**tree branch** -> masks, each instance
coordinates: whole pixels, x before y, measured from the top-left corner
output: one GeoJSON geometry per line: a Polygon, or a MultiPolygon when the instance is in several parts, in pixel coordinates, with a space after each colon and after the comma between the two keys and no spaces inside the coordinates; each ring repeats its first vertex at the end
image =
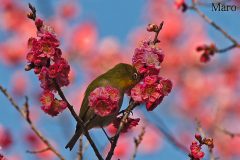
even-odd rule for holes
{"type": "Polygon", "coordinates": [[[226,129],[222,127],[218,126],[216,128],[220,131],[229,136],[232,138],[236,137],[240,137],[240,133],[234,133],[230,131],[229,131],[226,129]]]}
{"type": "Polygon", "coordinates": [[[131,160],[134,160],[136,158],[137,150],[139,146],[143,139],[143,137],[145,133],[145,127],[142,127],[142,130],[138,137],[139,138],[134,138],[135,145],[134,152],[132,156],[131,160]]]}
{"type": "MultiPolygon", "coordinates": [[[[17,104],[7,91],[8,90],[4,89],[0,84],[0,89],[1,91],[4,95],[9,101],[12,105],[20,114],[26,121],[30,126],[30,127],[36,135],[40,138],[43,143],[45,143],[45,144],[49,150],[51,150],[59,159],[64,160],[63,156],[54,148],[42,134],[41,132],[37,130],[37,129],[30,119],[29,116],[29,110],[27,109],[28,111],[28,113],[23,111],[17,104]]],[[[28,103],[26,100],[26,105],[25,103],[26,108],[28,108],[28,103]]]]}
{"type": "Polygon", "coordinates": [[[216,52],[221,53],[223,53],[233,49],[237,47],[239,46],[235,44],[234,44],[232,45],[231,45],[227,47],[222,49],[218,49],[217,47],[216,52]]]}
{"type": "Polygon", "coordinates": [[[189,6],[188,8],[193,10],[200,16],[208,23],[212,26],[217,30],[220,32],[228,39],[234,44],[239,46],[238,42],[236,41],[238,40],[236,40],[223,29],[212,20],[201,11],[196,7],[196,2],[195,4],[194,0],[192,0],[192,6],[189,6]]]}
{"type": "Polygon", "coordinates": [[[164,21],[162,21],[158,27],[157,31],[155,32],[155,36],[153,42],[154,46],[155,44],[160,42],[158,38],[158,36],[163,27],[164,21]]]}
{"type": "MultiPolygon", "coordinates": [[[[67,106],[72,115],[77,122],[80,126],[83,131],[84,136],[85,135],[93,149],[95,153],[98,158],[99,159],[103,159],[96,146],[85,127],[84,123],[80,117],[79,119],[79,117],[74,110],[73,106],[69,103],[65,96],[60,87],[56,81],[57,80],[53,79],[55,86],[56,89],[59,95],[62,99],[63,100],[67,103],[67,106]]],[[[34,6],[32,6],[29,2],[29,7],[31,11],[27,16],[34,21],[35,21],[36,17],[36,10],[34,6]]],[[[37,29],[39,29],[38,27],[37,29]]]]}
{"type": "Polygon", "coordinates": [[[198,3],[197,2],[199,1],[196,1],[192,0],[192,5],[187,7],[187,8],[192,10],[194,11],[201,17],[209,24],[221,33],[229,40],[233,43],[231,46],[221,49],[216,49],[216,52],[221,53],[223,53],[235,48],[240,48],[240,45],[236,39],[234,38],[229,34],[222,28],[218,25],[206,15],[200,10],[197,7],[198,3]]]}
{"type": "Polygon", "coordinates": [[[135,107],[139,105],[140,104],[133,101],[131,99],[129,105],[125,111],[120,123],[119,127],[117,131],[117,132],[113,138],[113,141],[112,141],[110,149],[107,155],[106,160],[111,160],[112,157],[114,153],[115,147],[116,149],[117,142],[119,138],[121,132],[124,127],[128,117],[129,117],[129,116],[131,112],[135,107]]]}
{"type": "Polygon", "coordinates": [[[78,160],[83,160],[83,136],[81,135],[79,139],[79,149],[78,156],[78,160]]]}
{"type": "Polygon", "coordinates": [[[98,158],[99,159],[103,160],[103,158],[97,148],[94,142],[89,134],[89,133],[85,128],[84,122],[82,120],[76,113],[74,110],[73,106],[69,103],[61,89],[55,80],[54,79],[55,86],[57,91],[59,95],[62,99],[63,100],[67,103],[67,106],[72,115],[75,119],[80,125],[81,129],[82,129],[84,134],[92,147],[95,153],[98,158]]]}

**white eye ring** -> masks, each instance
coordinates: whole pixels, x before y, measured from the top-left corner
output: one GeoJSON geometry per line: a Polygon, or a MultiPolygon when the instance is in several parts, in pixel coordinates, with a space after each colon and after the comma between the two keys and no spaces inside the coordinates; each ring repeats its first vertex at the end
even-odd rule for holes
{"type": "Polygon", "coordinates": [[[138,74],[136,73],[133,74],[133,79],[136,80],[138,79],[138,74]]]}

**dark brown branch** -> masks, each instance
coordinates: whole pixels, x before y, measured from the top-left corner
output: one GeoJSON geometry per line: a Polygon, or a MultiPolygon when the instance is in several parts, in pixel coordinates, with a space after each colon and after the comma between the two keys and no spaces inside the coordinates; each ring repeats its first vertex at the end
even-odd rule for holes
{"type": "Polygon", "coordinates": [[[124,116],[122,118],[118,129],[117,132],[113,138],[113,141],[112,141],[110,149],[107,155],[106,160],[111,160],[112,157],[114,153],[115,147],[116,149],[117,142],[119,138],[121,132],[125,125],[126,121],[129,116],[131,112],[135,107],[139,105],[139,103],[137,103],[131,100],[129,105],[126,110],[125,109],[124,116]]]}
{"type": "MultiPolygon", "coordinates": [[[[43,143],[45,143],[45,144],[49,150],[51,150],[59,159],[64,160],[63,156],[54,148],[42,134],[41,132],[37,130],[37,129],[28,116],[29,116],[29,112],[28,115],[25,111],[21,110],[21,109],[10,95],[7,91],[8,90],[4,89],[0,84],[0,89],[1,91],[4,95],[9,101],[12,105],[20,114],[26,121],[30,126],[34,133],[40,138],[43,143]]],[[[24,106],[28,106],[28,104],[24,104],[26,105],[24,106]]],[[[27,103],[27,101],[25,102],[27,103]]],[[[27,108],[29,107],[25,107],[27,108]]]]}
{"type": "Polygon", "coordinates": [[[81,118],[79,118],[79,117],[74,110],[73,106],[69,103],[64,94],[59,86],[55,80],[54,83],[55,81],[55,86],[57,91],[59,95],[62,99],[63,100],[67,103],[67,106],[72,115],[75,119],[77,122],[78,123],[80,124],[81,129],[82,129],[84,134],[92,147],[97,157],[102,160],[103,158],[97,148],[94,142],[89,134],[89,133],[85,128],[85,126],[81,118]]]}
{"type": "MultiPolygon", "coordinates": [[[[85,126],[83,122],[78,116],[74,110],[73,106],[69,103],[61,89],[55,79],[53,79],[54,81],[55,86],[57,91],[59,95],[62,99],[63,100],[67,103],[67,106],[71,113],[74,118],[80,126],[83,131],[84,134],[88,140],[93,149],[95,153],[98,158],[99,159],[103,159],[96,146],[89,134],[87,130],[86,131],[85,126]]],[[[35,21],[36,17],[36,11],[35,7],[33,7],[29,2],[29,7],[31,11],[27,16],[34,21],[35,21]]]]}
{"type": "Polygon", "coordinates": [[[158,27],[157,31],[155,32],[155,36],[153,42],[153,44],[159,43],[160,42],[158,38],[158,36],[163,27],[164,21],[162,21],[158,27]]]}
{"type": "Polygon", "coordinates": [[[30,123],[31,123],[30,114],[28,101],[28,97],[26,96],[25,98],[24,111],[26,115],[26,120],[30,123]]]}
{"type": "Polygon", "coordinates": [[[237,47],[237,46],[238,45],[234,44],[232,45],[231,45],[225,48],[221,49],[217,49],[216,52],[220,53],[224,53],[237,47]]]}

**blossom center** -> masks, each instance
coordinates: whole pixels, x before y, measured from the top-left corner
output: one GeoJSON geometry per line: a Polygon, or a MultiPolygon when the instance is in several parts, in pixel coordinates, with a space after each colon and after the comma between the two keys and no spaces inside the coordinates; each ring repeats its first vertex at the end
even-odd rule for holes
{"type": "Polygon", "coordinates": [[[155,91],[155,87],[154,86],[150,86],[146,88],[146,93],[150,95],[151,94],[155,91]]]}
{"type": "Polygon", "coordinates": [[[50,50],[50,45],[48,44],[43,44],[42,48],[44,52],[47,52],[47,54],[50,50]]]}
{"type": "Polygon", "coordinates": [[[146,58],[145,56],[146,62],[147,64],[159,66],[160,64],[158,60],[158,56],[153,54],[146,54],[146,58]]]}

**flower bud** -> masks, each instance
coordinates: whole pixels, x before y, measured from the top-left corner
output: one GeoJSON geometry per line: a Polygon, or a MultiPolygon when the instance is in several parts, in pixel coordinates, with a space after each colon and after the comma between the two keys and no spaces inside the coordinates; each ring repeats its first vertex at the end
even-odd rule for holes
{"type": "Polygon", "coordinates": [[[150,32],[157,32],[159,28],[158,29],[158,25],[154,24],[148,24],[147,31],[150,32]]]}
{"type": "Polygon", "coordinates": [[[200,142],[202,142],[202,136],[199,134],[195,134],[195,138],[200,142]]]}
{"type": "Polygon", "coordinates": [[[38,19],[35,20],[35,24],[38,30],[40,30],[40,29],[43,25],[43,21],[42,20],[38,18],[38,19]]]}
{"type": "Polygon", "coordinates": [[[208,62],[210,59],[209,54],[203,53],[200,58],[200,61],[204,63],[208,62]]]}
{"type": "Polygon", "coordinates": [[[25,71],[28,71],[34,68],[34,65],[32,63],[25,66],[25,71]]]}
{"type": "Polygon", "coordinates": [[[203,141],[203,143],[209,147],[210,148],[214,148],[213,139],[211,138],[205,138],[203,141]]]}
{"type": "Polygon", "coordinates": [[[34,73],[37,74],[39,74],[41,72],[41,68],[39,67],[35,67],[34,69],[34,73]]]}

